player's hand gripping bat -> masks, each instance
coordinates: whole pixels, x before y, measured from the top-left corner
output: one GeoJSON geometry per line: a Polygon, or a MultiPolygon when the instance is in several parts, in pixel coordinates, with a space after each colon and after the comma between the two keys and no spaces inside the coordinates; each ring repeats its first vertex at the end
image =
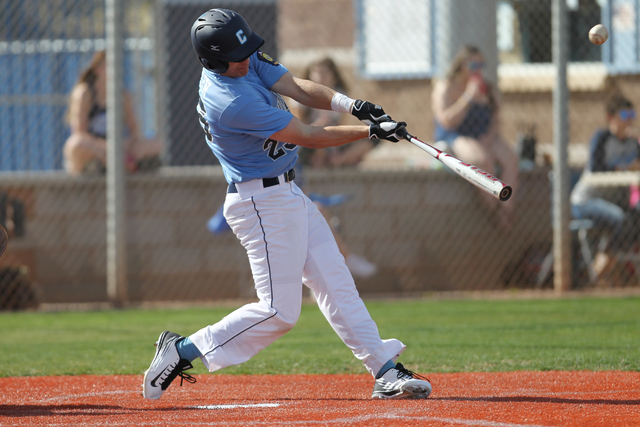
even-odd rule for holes
{"type": "Polygon", "coordinates": [[[0,255],[1,257],[7,247],[8,241],[8,235],[6,231],[2,225],[0,225],[0,255]]]}
{"type": "Polygon", "coordinates": [[[441,162],[466,180],[497,198],[501,201],[505,201],[509,199],[512,193],[512,188],[504,182],[473,165],[462,161],[453,156],[434,147],[424,142],[413,136],[404,129],[396,133],[429,154],[441,162]]]}

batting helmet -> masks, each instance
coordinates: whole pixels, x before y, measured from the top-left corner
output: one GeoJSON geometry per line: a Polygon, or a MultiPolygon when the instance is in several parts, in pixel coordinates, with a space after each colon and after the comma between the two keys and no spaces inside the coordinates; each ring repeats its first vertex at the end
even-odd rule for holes
{"type": "Polygon", "coordinates": [[[197,56],[204,67],[216,73],[224,73],[228,70],[229,62],[242,62],[254,53],[265,41],[252,30],[241,15],[233,11],[225,9],[211,9],[199,17],[191,27],[191,41],[197,56]]]}

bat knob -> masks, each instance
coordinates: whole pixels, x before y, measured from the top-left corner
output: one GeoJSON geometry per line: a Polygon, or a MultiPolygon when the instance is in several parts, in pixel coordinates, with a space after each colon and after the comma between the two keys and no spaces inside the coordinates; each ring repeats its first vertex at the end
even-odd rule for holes
{"type": "Polygon", "coordinates": [[[407,132],[406,128],[404,128],[399,130],[396,133],[403,138],[409,141],[413,138],[413,136],[407,132]]]}

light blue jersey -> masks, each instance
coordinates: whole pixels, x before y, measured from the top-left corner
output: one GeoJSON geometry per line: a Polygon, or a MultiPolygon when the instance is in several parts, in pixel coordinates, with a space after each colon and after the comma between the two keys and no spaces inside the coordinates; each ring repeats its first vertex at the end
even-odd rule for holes
{"type": "Polygon", "coordinates": [[[269,88],[288,71],[284,66],[258,51],[251,56],[248,74],[244,77],[232,78],[203,69],[199,89],[200,102],[197,107],[201,125],[205,131],[206,141],[221,164],[227,182],[239,183],[258,178],[274,177],[283,174],[294,166],[297,158],[297,146],[269,139],[271,135],[285,128],[293,117],[283,99],[269,88]]]}

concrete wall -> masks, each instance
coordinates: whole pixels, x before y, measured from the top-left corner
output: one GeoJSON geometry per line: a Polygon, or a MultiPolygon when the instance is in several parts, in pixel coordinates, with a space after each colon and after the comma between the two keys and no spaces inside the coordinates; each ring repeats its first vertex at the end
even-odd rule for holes
{"type": "MultiPolygon", "coordinates": [[[[340,230],[353,250],[363,254],[380,267],[380,273],[372,279],[356,280],[361,293],[400,293],[435,290],[494,289],[504,287],[502,274],[509,265],[520,260],[528,247],[547,245],[551,240],[547,170],[540,169],[523,174],[518,195],[518,219],[513,232],[507,233],[493,226],[491,214],[479,206],[476,189],[458,176],[443,170],[401,171],[364,171],[350,170],[308,173],[306,191],[327,194],[345,193],[351,198],[333,211],[340,219],[340,230]]],[[[129,294],[132,300],[211,300],[252,296],[252,283],[246,254],[232,233],[214,237],[204,226],[223,201],[226,187],[219,169],[213,168],[167,170],[154,174],[128,177],[128,252],[129,294]]],[[[39,286],[44,302],[106,301],[105,184],[101,178],[75,179],[60,173],[46,173],[30,176],[3,174],[0,178],[0,190],[22,199],[27,206],[26,236],[11,239],[8,250],[0,260],[0,266],[26,265],[34,282],[39,286]]]]}

